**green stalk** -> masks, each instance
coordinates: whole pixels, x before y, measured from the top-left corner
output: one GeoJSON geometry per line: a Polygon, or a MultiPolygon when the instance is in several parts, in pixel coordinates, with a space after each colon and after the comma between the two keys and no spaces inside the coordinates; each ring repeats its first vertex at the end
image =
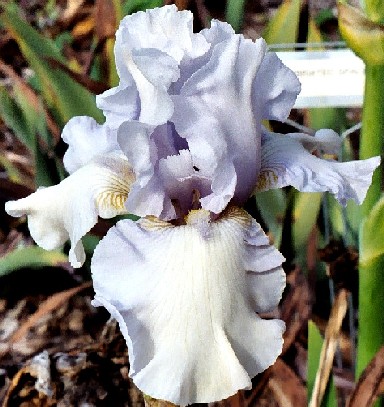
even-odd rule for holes
{"type": "MultiPolygon", "coordinates": [[[[382,305],[384,301],[384,241],[383,237],[384,233],[384,198],[381,198],[374,206],[369,214],[362,222],[360,230],[359,253],[359,274],[360,278],[359,291],[359,322],[357,368],[357,377],[364,375],[364,370],[373,357],[374,357],[384,342],[384,318],[382,310],[382,305]]],[[[375,407],[383,406],[383,400],[374,403],[375,407]]]]}
{"type": "MultiPolygon", "coordinates": [[[[362,121],[362,130],[360,142],[360,158],[363,159],[382,154],[383,150],[384,126],[384,94],[383,90],[384,78],[384,65],[371,65],[367,64],[365,70],[366,79],[365,80],[365,90],[362,121]]],[[[365,200],[361,207],[361,219],[365,218],[370,212],[372,208],[379,199],[381,195],[381,170],[376,170],[374,174],[373,179],[365,200]]]]}
{"type": "Polygon", "coordinates": [[[232,26],[236,33],[240,32],[242,27],[244,15],[245,1],[247,0],[227,0],[226,7],[225,18],[228,23],[232,26]]]}
{"type": "Polygon", "coordinates": [[[378,351],[384,342],[384,318],[383,314],[384,292],[384,257],[380,256],[371,263],[366,265],[360,263],[359,270],[359,323],[358,338],[357,361],[356,377],[359,377],[365,368],[378,351]]]}
{"type": "MultiPolygon", "coordinates": [[[[360,251],[359,268],[359,322],[356,378],[360,376],[362,372],[384,343],[384,314],[382,309],[384,301],[384,211],[383,200],[378,204],[381,194],[381,188],[382,172],[381,167],[375,171],[370,189],[361,208],[360,216],[361,222],[359,240],[360,251]]],[[[384,127],[384,94],[383,90],[384,78],[384,27],[380,22],[384,16],[377,16],[377,0],[371,0],[364,11],[340,1],[338,5],[339,11],[339,28],[346,42],[355,53],[362,58],[366,65],[366,74],[361,137],[360,142],[360,158],[365,159],[373,156],[382,155],[383,149],[384,127]]],[[[384,9],[381,5],[380,10],[384,13],[384,9]]]]}
{"type": "MultiPolygon", "coordinates": [[[[356,377],[358,377],[384,343],[384,314],[382,310],[384,299],[384,258],[380,256],[366,265],[360,259],[359,270],[359,320],[356,377]]],[[[384,65],[366,65],[366,76],[361,138],[360,143],[360,158],[363,159],[382,154],[384,133],[384,93],[382,89],[384,82],[384,65]]],[[[371,212],[381,195],[381,182],[382,174],[380,169],[375,171],[371,185],[361,209],[361,219],[364,220],[371,212]]],[[[376,225],[372,225],[377,227],[377,233],[383,235],[383,229],[376,225]]],[[[359,241],[370,238],[361,233],[359,241]]]]}

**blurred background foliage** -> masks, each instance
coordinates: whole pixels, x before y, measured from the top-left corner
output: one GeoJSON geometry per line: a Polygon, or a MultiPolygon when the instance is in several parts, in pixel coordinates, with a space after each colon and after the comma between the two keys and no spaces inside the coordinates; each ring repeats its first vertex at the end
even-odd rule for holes
{"type": "MultiPolygon", "coordinates": [[[[251,405],[301,406],[307,404],[307,394],[311,406],[369,406],[383,389],[383,373],[372,376],[371,370],[363,371],[384,343],[384,324],[380,308],[384,301],[384,238],[384,201],[379,201],[381,193],[381,179],[379,174],[374,188],[376,192],[362,213],[352,202],[343,209],[330,195],[301,193],[289,188],[261,193],[249,200],[246,208],[269,232],[270,238],[285,256],[288,286],[278,313],[287,323],[284,351],[280,363],[256,380],[254,390],[231,401],[251,405]],[[361,329],[365,333],[359,339],[360,350],[356,353],[356,338],[361,329]],[[360,256],[360,297],[358,293],[358,267],[359,249],[360,256]],[[355,364],[359,365],[356,382],[364,371],[355,391],[355,364]]],[[[127,14],[172,3],[160,0],[40,0],[15,2],[7,0],[1,4],[0,25],[0,195],[2,206],[0,238],[0,296],[6,299],[12,289],[10,275],[20,272],[27,273],[42,269],[66,271],[77,284],[89,279],[89,261],[78,271],[72,270],[67,261],[67,247],[57,251],[47,252],[33,245],[24,219],[11,218],[4,213],[4,202],[26,196],[38,187],[56,184],[66,176],[62,162],[65,146],[60,137],[62,127],[73,116],[88,115],[103,123],[103,114],[95,107],[95,95],[119,83],[113,56],[114,35],[120,19],[127,14]]],[[[360,10],[343,10],[350,5],[341,4],[338,11],[334,1],[274,0],[230,0],[219,2],[211,0],[177,0],[176,5],[181,9],[190,9],[195,15],[194,27],[196,31],[208,26],[212,17],[228,21],[237,32],[254,39],[263,36],[268,44],[317,43],[342,40],[337,19],[342,17],[341,30],[348,43],[360,55],[365,44],[373,44],[384,50],[382,2],[369,2],[360,10]],[[361,27],[350,34],[350,27],[358,20],[361,27]]],[[[296,131],[295,123],[306,127],[310,132],[322,128],[332,128],[344,136],[343,148],[337,160],[347,160],[381,154],[381,145],[374,142],[384,135],[383,114],[384,108],[377,99],[369,102],[377,107],[368,113],[369,123],[380,122],[375,134],[365,128],[364,155],[361,154],[360,130],[346,131],[362,120],[362,110],[355,108],[326,108],[293,110],[287,123],[268,123],[274,131],[285,133],[296,131]]],[[[101,221],[83,241],[89,258],[99,239],[112,223],[108,221],[101,221]]],[[[383,97],[380,66],[384,63],[374,61],[375,81],[371,86],[383,97]]]]}

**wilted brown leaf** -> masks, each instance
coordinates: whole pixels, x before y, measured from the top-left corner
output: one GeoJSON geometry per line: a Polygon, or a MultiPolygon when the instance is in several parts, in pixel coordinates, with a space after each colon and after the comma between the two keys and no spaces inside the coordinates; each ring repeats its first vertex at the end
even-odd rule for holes
{"type": "Polygon", "coordinates": [[[175,404],[162,400],[155,399],[149,396],[144,396],[144,401],[145,407],[177,407],[175,404]]]}
{"type": "Polygon", "coordinates": [[[319,367],[316,376],[316,378],[309,406],[312,407],[320,407],[326,388],[331,370],[332,370],[334,356],[338,341],[342,322],[345,316],[347,310],[348,304],[347,300],[348,296],[348,291],[345,289],[341,289],[336,296],[325,332],[325,336],[320,355],[319,367]]]}
{"type": "Polygon", "coordinates": [[[89,16],[84,19],[78,22],[72,30],[72,34],[75,39],[79,39],[80,38],[88,35],[94,30],[95,26],[95,20],[93,16],[89,16]]]}
{"type": "Polygon", "coordinates": [[[284,344],[282,353],[284,354],[294,342],[304,326],[306,327],[311,311],[311,298],[308,283],[302,272],[297,268],[287,276],[287,288],[288,292],[283,301],[281,307],[281,319],[283,319],[286,324],[287,328],[284,335],[284,344]]]}
{"type": "Polygon", "coordinates": [[[52,58],[46,58],[52,68],[56,69],[58,68],[62,70],[66,73],[73,79],[77,82],[82,85],[91,92],[95,94],[99,94],[103,92],[109,88],[106,84],[91,79],[88,75],[75,72],[60,62],[52,58]]]}
{"type": "Polygon", "coordinates": [[[384,393],[384,345],[378,352],[363,372],[351,397],[349,407],[370,407],[374,402],[378,396],[384,393]]]}
{"type": "Polygon", "coordinates": [[[69,20],[75,16],[76,14],[82,6],[84,4],[85,0],[68,0],[67,3],[66,7],[63,13],[62,18],[64,20],[69,20]]]}
{"type": "Polygon", "coordinates": [[[25,185],[17,184],[6,179],[0,179],[0,198],[4,199],[5,200],[14,200],[18,199],[23,198],[34,192],[34,190],[25,185]]]}
{"type": "Polygon", "coordinates": [[[71,289],[54,294],[45,301],[41,303],[36,312],[29,316],[29,317],[12,335],[9,339],[7,343],[8,346],[1,349],[0,356],[3,355],[12,348],[13,345],[19,341],[26,335],[30,328],[34,326],[40,319],[54,310],[58,308],[72,297],[81,291],[91,286],[91,282],[86,282],[79,286],[71,289]]]}
{"type": "Polygon", "coordinates": [[[332,279],[337,289],[338,288],[345,288],[352,292],[357,287],[358,281],[358,251],[352,247],[345,247],[342,241],[331,240],[329,244],[322,249],[318,250],[318,253],[321,260],[327,263],[327,273],[332,279]]]}
{"type": "Polygon", "coordinates": [[[116,18],[116,11],[114,6],[114,2],[109,0],[96,0],[95,7],[95,31],[97,36],[100,41],[107,38],[114,38],[116,30],[117,23],[116,18]]]}
{"type": "Polygon", "coordinates": [[[183,10],[188,9],[190,1],[191,0],[175,0],[174,2],[177,7],[179,10],[183,10]]]}
{"type": "Polygon", "coordinates": [[[303,407],[307,405],[307,394],[306,389],[301,381],[291,368],[287,365],[279,358],[272,367],[271,377],[268,383],[269,388],[272,390],[275,399],[280,407],[303,407]]]}

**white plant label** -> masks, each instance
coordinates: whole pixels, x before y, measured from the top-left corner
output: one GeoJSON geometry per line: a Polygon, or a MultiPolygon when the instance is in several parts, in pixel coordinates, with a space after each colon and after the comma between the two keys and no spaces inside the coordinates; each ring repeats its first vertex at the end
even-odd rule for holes
{"type": "Polygon", "coordinates": [[[363,61],[359,58],[350,50],[342,49],[342,50],[279,52],[277,54],[284,64],[294,71],[298,77],[302,85],[302,89],[295,103],[295,108],[328,107],[362,107],[364,88],[364,82],[365,78],[363,61]]]}

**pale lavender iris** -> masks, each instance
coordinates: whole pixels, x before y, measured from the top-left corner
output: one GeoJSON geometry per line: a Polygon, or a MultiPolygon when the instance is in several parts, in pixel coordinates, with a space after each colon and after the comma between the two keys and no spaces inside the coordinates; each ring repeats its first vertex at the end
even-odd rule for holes
{"type": "Polygon", "coordinates": [[[235,34],[229,24],[213,21],[212,27],[197,34],[192,34],[192,15],[188,12],[176,12],[175,7],[165,7],[130,16],[122,21],[116,36],[116,61],[121,80],[119,86],[98,97],[98,105],[103,109],[109,126],[118,128],[118,141],[134,169],[137,178],[127,202],[127,209],[141,216],[154,215],[167,220],[176,216],[171,200],[183,198],[173,196],[168,179],[163,187],[162,169],[167,166],[167,156],[176,154],[182,149],[188,149],[190,153],[178,158],[178,165],[184,169],[178,178],[185,184],[185,175],[195,180],[201,196],[201,207],[217,214],[223,210],[231,199],[241,205],[250,195],[256,182],[260,168],[261,120],[266,119],[286,119],[300,89],[300,85],[295,75],[283,65],[274,53],[267,53],[264,39],[253,42],[235,34]],[[167,146],[159,142],[158,132],[166,133],[167,146]]]}
{"type": "Polygon", "coordinates": [[[275,362],[282,349],[283,322],[275,319],[263,320],[256,313],[274,310],[280,300],[285,284],[285,275],[281,265],[284,258],[271,244],[259,225],[241,207],[249,197],[259,191],[291,185],[302,191],[330,191],[343,205],[349,199],[362,203],[380,158],[344,163],[322,159],[322,155],[339,153],[341,138],[331,130],[321,130],[313,137],[298,133],[282,135],[269,132],[261,125],[264,119],[285,120],[300,90],[298,79],[273,53],[267,52],[264,40],[253,42],[235,34],[228,24],[213,20],[211,28],[196,34],[192,32],[192,14],[187,11],[178,12],[174,5],[124,17],[117,34],[115,52],[120,84],[96,98],[107,120],[102,126],[85,117],[73,118],[65,128],[62,136],[69,146],[64,163],[71,175],[57,186],[39,190],[23,200],[7,203],[6,211],[15,217],[27,214],[32,237],[43,247],[51,249],[71,240],[70,261],[76,267],[85,260],[80,238],[96,223],[98,215],[106,218],[129,212],[142,217],[139,221],[121,220],[110,230],[97,247],[91,262],[95,294],[94,304],[104,306],[118,322],[128,345],[131,377],[140,389],[150,396],[183,405],[219,400],[251,385],[251,378],[275,362]]]}

